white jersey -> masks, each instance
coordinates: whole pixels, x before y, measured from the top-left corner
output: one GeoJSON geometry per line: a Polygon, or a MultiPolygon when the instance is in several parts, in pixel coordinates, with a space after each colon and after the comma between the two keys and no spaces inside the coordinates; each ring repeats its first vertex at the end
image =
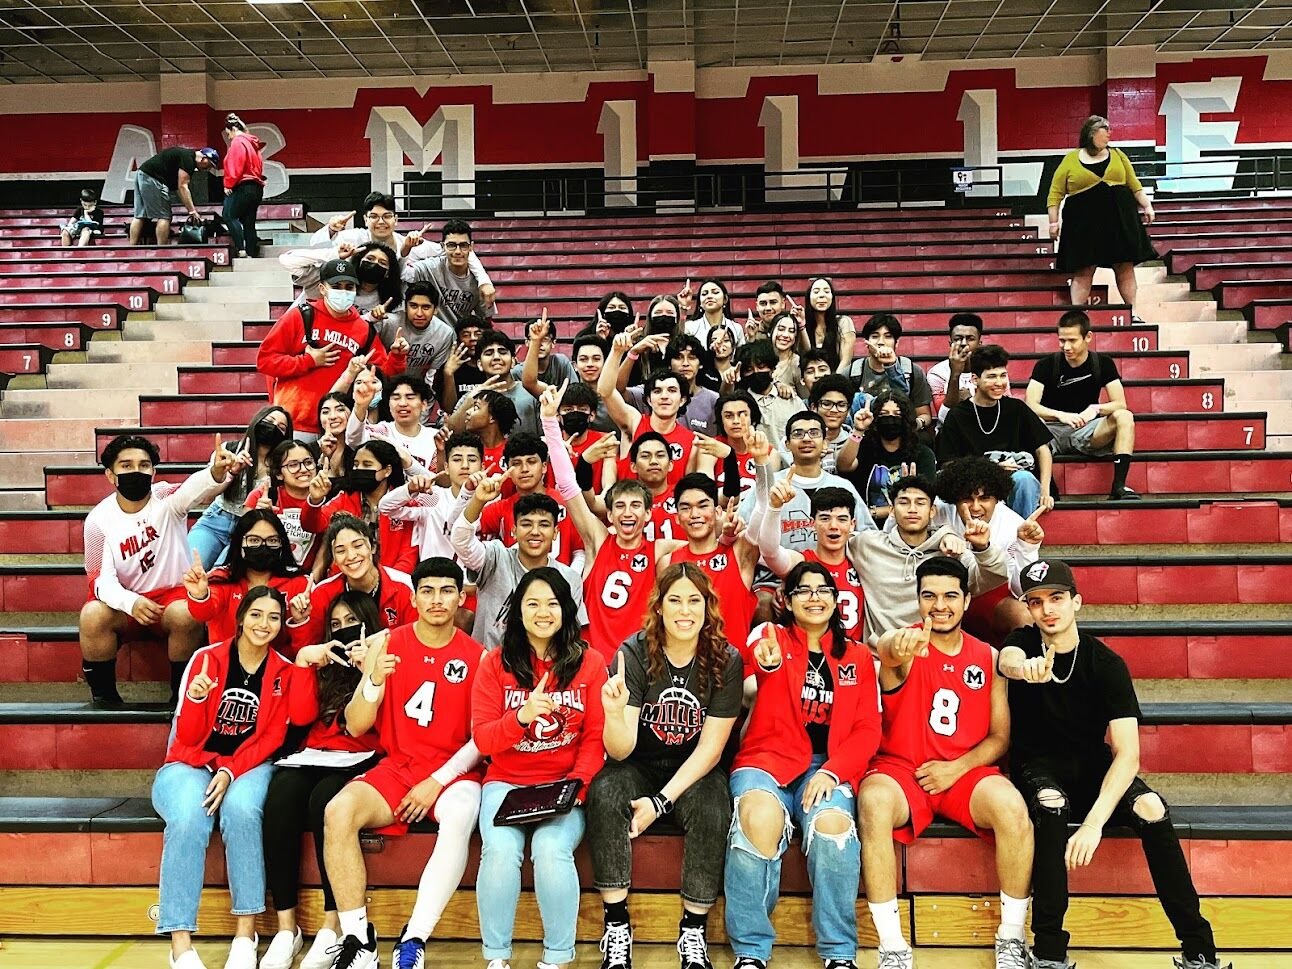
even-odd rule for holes
{"type": "Polygon", "coordinates": [[[181,584],[184,575],[193,562],[187,535],[187,516],[190,509],[218,493],[225,484],[213,480],[209,469],[203,468],[181,483],[157,483],[152,486],[151,499],[138,513],[130,514],[121,509],[115,493],[105,498],[88,513],[84,527],[85,566],[94,596],[115,610],[129,614],[141,594],[172,588],[181,584]]]}
{"type": "Polygon", "coordinates": [[[450,488],[436,485],[430,492],[410,495],[406,485],[392,489],[379,501],[379,513],[395,521],[411,522],[413,526],[413,541],[419,550],[419,561],[438,555],[458,562],[458,555],[450,540],[450,533],[465,504],[465,498],[455,497],[450,488]]]}

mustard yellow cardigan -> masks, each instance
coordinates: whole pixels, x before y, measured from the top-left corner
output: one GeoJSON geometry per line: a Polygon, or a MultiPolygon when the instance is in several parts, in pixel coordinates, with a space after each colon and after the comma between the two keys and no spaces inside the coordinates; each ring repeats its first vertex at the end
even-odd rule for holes
{"type": "Polygon", "coordinates": [[[1110,160],[1102,180],[1082,165],[1079,150],[1070,152],[1063,160],[1054,175],[1047,202],[1047,206],[1058,206],[1065,196],[1078,194],[1096,186],[1101,182],[1111,185],[1126,185],[1133,192],[1141,192],[1142,184],[1135,174],[1131,162],[1120,149],[1110,148],[1110,160]]]}

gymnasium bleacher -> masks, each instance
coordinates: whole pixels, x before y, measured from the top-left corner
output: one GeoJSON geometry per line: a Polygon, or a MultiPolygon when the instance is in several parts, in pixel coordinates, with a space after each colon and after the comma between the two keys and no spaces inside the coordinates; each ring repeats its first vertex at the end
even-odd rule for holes
{"type": "MultiPolygon", "coordinates": [[[[1140,268],[1139,326],[1102,277],[1096,278],[1095,346],[1115,357],[1137,417],[1138,451],[1128,481],[1146,500],[1110,504],[1108,464],[1060,457],[1055,476],[1065,499],[1043,519],[1047,550],[1074,564],[1084,597],[1083,624],[1126,657],[1144,702],[1142,770],[1167,800],[1221,949],[1286,948],[1292,916],[1292,617],[1292,373],[1285,369],[1292,312],[1292,198],[1160,201],[1152,234],[1164,264],[1140,268]]],[[[161,447],[163,480],[179,480],[207,460],[215,433],[234,438],[264,399],[264,379],[254,370],[255,347],[292,297],[291,281],[272,254],[302,243],[298,231],[320,224],[298,204],[263,207],[260,225],[279,244],[260,260],[232,259],[226,246],[125,248],[119,208],[98,247],[51,247],[60,219],[54,211],[12,211],[0,216],[0,790],[0,934],[151,935],[162,827],[147,797],[152,774],[163,759],[169,715],[162,708],[98,711],[85,703],[75,622],[86,593],[80,532],[86,509],[110,492],[95,456],[122,429],[138,429],[161,447]],[[41,918],[75,909],[76,919],[41,918]]],[[[1054,324],[1069,300],[1048,241],[1009,208],[473,220],[477,250],[499,288],[499,326],[515,336],[546,307],[566,343],[610,288],[645,299],[709,275],[725,281],[742,313],[757,284],[779,278],[800,299],[809,275],[831,275],[839,304],[858,322],[876,311],[898,312],[906,330],[899,349],[926,367],[946,356],[946,317],[959,310],[983,315],[987,341],[1009,348],[1017,394],[1037,358],[1055,348],[1054,324]]],[[[995,929],[992,849],[947,824],[899,855],[903,918],[917,945],[981,946],[995,929]]],[[[1138,843],[1119,831],[1072,880],[1074,947],[1172,949],[1176,943],[1154,897],[1138,843]]],[[[634,918],[639,941],[672,941],[680,840],[666,834],[643,837],[636,848],[634,918]]],[[[372,919],[398,925],[430,847],[391,852],[369,858],[372,919]]],[[[161,701],[168,669],[162,649],[148,645],[123,649],[118,671],[127,699],[161,701]]],[[[791,852],[776,921],[783,944],[810,943],[806,870],[791,852]]],[[[474,899],[461,890],[440,924],[445,937],[478,938],[474,899]]],[[[209,887],[200,912],[204,931],[229,932],[227,892],[209,887]]],[[[600,902],[585,891],[579,940],[594,941],[600,934],[600,902]]],[[[538,937],[537,907],[527,892],[518,919],[518,939],[538,937]]],[[[208,884],[223,884],[223,854],[215,843],[208,857],[208,884]]],[[[308,892],[300,913],[307,930],[320,916],[319,894],[308,892]]],[[[867,918],[863,945],[876,943],[867,918]]]]}

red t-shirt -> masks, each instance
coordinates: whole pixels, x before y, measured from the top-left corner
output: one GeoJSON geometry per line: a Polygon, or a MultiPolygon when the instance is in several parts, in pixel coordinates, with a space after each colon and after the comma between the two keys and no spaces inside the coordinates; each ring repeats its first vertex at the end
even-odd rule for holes
{"type": "MultiPolygon", "coordinates": [[[[391,630],[386,652],[401,659],[388,678],[374,727],[383,749],[414,772],[428,775],[438,769],[466,744],[471,735],[471,696],[476,674],[484,653],[484,647],[460,629],[448,643],[436,649],[425,646],[417,636],[414,623],[391,630]]],[[[463,776],[478,781],[482,772],[477,768],[463,776]]]]}
{"type": "Polygon", "coordinates": [[[697,553],[684,546],[670,554],[670,563],[693,562],[709,576],[720,604],[728,641],[739,649],[743,648],[749,636],[756,604],[756,597],[744,578],[734,548],[720,544],[713,552],[697,553]]]}
{"type": "MultiPolygon", "coordinates": [[[[208,629],[208,642],[221,642],[233,639],[237,636],[236,614],[249,588],[249,581],[245,578],[237,582],[229,581],[227,568],[220,567],[210,572],[207,598],[202,601],[188,600],[190,614],[197,621],[206,624],[208,629]]],[[[282,592],[288,601],[306,588],[307,577],[302,575],[284,577],[272,576],[269,581],[269,586],[282,592]]]]}
{"type": "Polygon", "coordinates": [[[897,689],[883,695],[882,739],[877,756],[897,759],[914,769],[931,760],[953,761],[976,746],[988,736],[991,719],[991,693],[994,673],[991,646],[963,632],[963,646],[956,656],[948,656],[932,645],[927,656],[914,658],[906,681],[897,689]]]}
{"type": "Polygon", "coordinates": [[[671,491],[662,495],[653,497],[648,520],[644,529],[644,537],[651,542],[684,537],[676,521],[676,501],[671,491]]]}
{"type": "MultiPolygon", "coordinates": [[[[514,509],[520,494],[515,494],[510,497],[490,502],[482,511],[479,521],[479,535],[482,541],[492,538],[499,539],[505,547],[513,547],[516,542],[514,534],[515,518],[514,509]]],[[[568,565],[572,563],[574,552],[584,547],[572,520],[559,496],[551,494],[560,507],[559,515],[552,552],[561,563],[568,565]]]]}
{"type": "MultiPolygon", "coordinates": [[[[667,480],[671,489],[687,472],[687,468],[695,439],[695,433],[678,421],[673,429],[662,435],[668,443],[672,465],[667,480]]],[[[634,441],[653,430],[650,420],[647,416],[639,422],[632,439],[634,441]]],[[[635,477],[630,459],[622,458],[619,465],[619,479],[635,477]]]]}
{"type": "MultiPolygon", "coordinates": [[[[569,444],[572,452],[572,463],[577,464],[578,459],[594,444],[602,438],[606,436],[606,432],[590,431],[585,434],[583,443],[569,444]]],[[[594,490],[600,494],[602,477],[605,466],[611,459],[606,459],[594,465],[594,490]]],[[[549,464],[545,479],[546,489],[551,493],[555,493],[556,486],[554,473],[549,464]]]]}
{"type": "MultiPolygon", "coordinates": [[[[378,515],[379,531],[378,537],[380,565],[410,574],[419,562],[418,550],[413,541],[413,525],[409,522],[393,519],[387,515],[378,515]]],[[[325,532],[333,516],[338,513],[346,513],[363,520],[363,496],[357,492],[342,492],[322,506],[315,506],[306,502],[300,513],[301,527],[320,534],[325,532]]]]}
{"type": "Polygon", "coordinates": [[[589,622],[588,641],[609,662],[622,644],[642,629],[647,603],[655,582],[654,543],[646,540],[635,549],[624,549],[612,534],[602,545],[584,582],[585,602],[589,622]]]}
{"type": "Polygon", "coordinates": [[[817,550],[808,549],[803,553],[805,561],[821,563],[829,572],[838,591],[837,606],[848,639],[854,641],[864,641],[864,615],[863,611],[864,593],[856,571],[846,557],[842,563],[835,565],[822,561],[817,550]]]}

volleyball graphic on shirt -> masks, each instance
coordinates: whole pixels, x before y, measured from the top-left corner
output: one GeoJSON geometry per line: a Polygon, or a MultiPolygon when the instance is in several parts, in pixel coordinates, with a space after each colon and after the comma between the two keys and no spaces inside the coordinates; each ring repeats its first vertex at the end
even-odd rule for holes
{"type": "Polygon", "coordinates": [[[680,746],[688,743],[699,734],[703,726],[703,711],[698,700],[689,690],[678,687],[669,687],[661,691],[657,700],[643,705],[640,716],[641,722],[645,723],[660,742],[668,746],[680,746]]]}
{"type": "Polygon", "coordinates": [[[566,729],[567,720],[565,715],[559,708],[536,716],[526,728],[526,738],[538,746],[532,746],[528,749],[548,749],[560,740],[566,729]]]}

